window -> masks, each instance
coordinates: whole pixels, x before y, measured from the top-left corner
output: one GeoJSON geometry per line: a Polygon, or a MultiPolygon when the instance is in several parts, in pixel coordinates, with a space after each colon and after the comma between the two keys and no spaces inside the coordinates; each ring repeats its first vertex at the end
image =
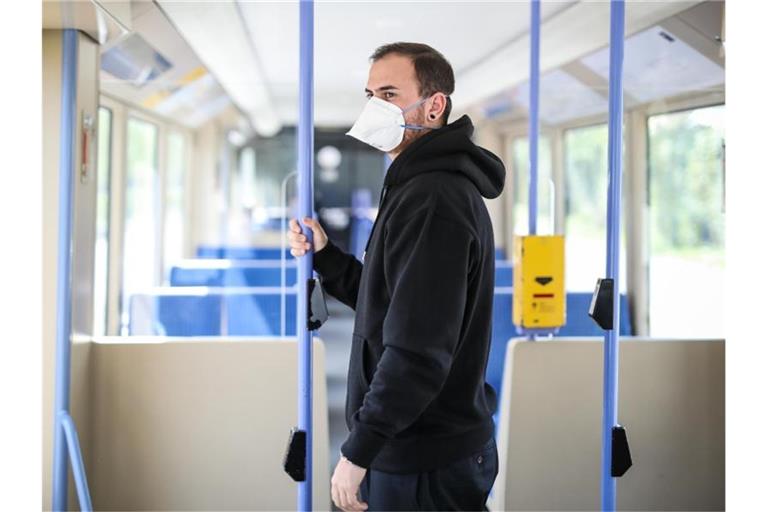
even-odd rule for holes
{"type": "Polygon", "coordinates": [[[130,118],[127,123],[124,230],[122,292],[122,308],[123,328],[127,329],[128,314],[130,306],[130,296],[137,291],[156,285],[158,281],[156,273],[157,266],[158,192],[158,127],[141,119],[130,118]]]}
{"type": "Polygon", "coordinates": [[[100,106],[98,116],[97,204],[94,273],[94,335],[106,335],[108,283],[110,200],[111,152],[112,142],[112,111],[100,106]]]}
{"type": "MultiPolygon", "coordinates": [[[[565,224],[566,246],[566,290],[571,291],[593,291],[598,277],[606,277],[606,236],[608,177],[608,129],[606,124],[569,129],[565,133],[565,224]]],[[[619,285],[622,292],[626,292],[626,236],[624,226],[624,210],[622,214],[619,285]]]]}
{"type": "Polygon", "coordinates": [[[167,141],[167,167],[166,171],[164,237],[163,247],[164,251],[164,269],[167,274],[173,264],[183,256],[184,230],[184,186],[186,170],[186,146],[184,136],[178,132],[170,132],[167,141]]]}
{"type": "Polygon", "coordinates": [[[240,194],[240,205],[245,208],[250,209],[260,202],[257,196],[256,167],[256,161],[255,152],[252,147],[245,147],[239,155],[239,179],[240,181],[238,189],[240,194]]]}
{"type": "MultiPolygon", "coordinates": [[[[529,175],[530,171],[529,154],[529,141],[527,137],[523,137],[512,140],[511,152],[514,174],[513,206],[514,216],[514,234],[519,235],[525,235],[529,233],[528,217],[529,175]]],[[[554,186],[552,180],[552,164],[550,140],[546,137],[540,137],[538,152],[538,205],[537,230],[538,234],[552,234],[554,229],[554,186]]]]}
{"type": "Polygon", "coordinates": [[[724,106],[711,107],[652,116],[648,119],[649,188],[650,231],[649,235],[650,255],[649,269],[650,331],[652,336],[708,337],[724,335],[723,307],[724,285],[724,237],[725,233],[723,184],[724,158],[724,106]]]}

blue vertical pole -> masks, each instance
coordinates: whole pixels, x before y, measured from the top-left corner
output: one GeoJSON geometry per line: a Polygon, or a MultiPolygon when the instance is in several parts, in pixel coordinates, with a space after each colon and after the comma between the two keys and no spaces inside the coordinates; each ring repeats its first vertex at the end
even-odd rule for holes
{"type": "MultiPolygon", "coordinates": [[[[297,144],[298,170],[299,214],[300,218],[313,217],[313,165],[314,161],[313,110],[313,46],[314,8],[312,0],[300,0],[300,49],[299,118],[297,144]]],[[[308,311],[308,295],[307,282],[312,277],[313,263],[313,253],[309,250],[298,262],[297,332],[298,336],[299,401],[299,429],[306,431],[306,480],[299,483],[297,503],[297,511],[310,511],[312,507],[312,337],[307,325],[308,311]]],[[[304,233],[312,245],[312,229],[303,227],[304,233]]]]}
{"type": "Polygon", "coordinates": [[[78,40],[77,30],[66,28],[63,32],[62,59],[60,137],[58,238],[57,275],[57,332],[55,382],[53,475],[52,510],[57,511],[67,510],[68,472],[68,454],[66,441],[60,419],[62,413],[68,413],[70,405],[71,337],[71,255],[72,209],[74,170],[75,130],[77,117],[76,108],[77,63],[78,40]]]}
{"type": "Polygon", "coordinates": [[[537,232],[538,184],[538,151],[539,129],[539,86],[540,64],[540,0],[531,0],[531,9],[530,47],[529,110],[529,230],[529,234],[534,236],[537,232]]]}
{"type": "Polygon", "coordinates": [[[607,251],[606,272],[607,278],[613,279],[613,329],[606,331],[604,349],[604,396],[602,470],[602,511],[614,511],[616,507],[616,480],[611,474],[612,450],[612,430],[618,423],[617,401],[618,397],[618,364],[619,356],[618,331],[620,323],[619,294],[619,249],[621,220],[623,103],[624,15],[624,0],[613,0],[611,4],[610,17],[610,60],[609,83],[609,145],[608,149],[609,179],[607,209],[607,251]]]}

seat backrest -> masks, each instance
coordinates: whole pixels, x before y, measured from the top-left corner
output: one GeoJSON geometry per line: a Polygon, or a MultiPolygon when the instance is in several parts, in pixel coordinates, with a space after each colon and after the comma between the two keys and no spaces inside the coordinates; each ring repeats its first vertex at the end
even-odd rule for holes
{"type": "MultiPolygon", "coordinates": [[[[489,358],[486,373],[486,380],[499,394],[501,387],[507,341],[520,335],[512,321],[513,290],[511,286],[501,286],[497,284],[494,295],[492,337],[489,358]]],[[[574,336],[598,336],[604,333],[587,314],[592,295],[591,293],[572,292],[566,294],[566,324],[560,328],[557,337],[574,336]]],[[[620,335],[627,336],[632,335],[632,328],[627,296],[620,295],[620,335]]]]}
{"type": "MultiPolygon", "coordinates": [[[[724,413],[724,340],[666,340],[633,338],[620,340],[620,361],[618,419],[626,429],[633,465],[617,482],[617,510],[725,510],[724,413]]],[[[492,510],[599,510],[600,504],[602,427],[603,339],[589,338],[531,342],[514,340],[508,343],[497,438],[500,458],[500,468],[490,505],[492,510]]]]}
{"type": "MultiPolygon", "coordinates": [[[[296,510],[297,483],[281,470],[290,429],[297,424],[297,342],[293,339],[202,340],[173,339],[159,343],[153,339],[132,338],[97,339],[92,348],[90,465],[87,472],[95,510],[296,510]]],[[[329,441],[324,344],[316,337],[313,344],[313,509],[330,510],[329,441]]]]}

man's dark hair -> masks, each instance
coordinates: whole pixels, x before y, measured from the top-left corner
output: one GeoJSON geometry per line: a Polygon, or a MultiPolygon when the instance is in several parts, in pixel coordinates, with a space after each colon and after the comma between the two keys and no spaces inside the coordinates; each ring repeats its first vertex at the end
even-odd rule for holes
{"type": "MultiPolygon", "coordinates": [[[[448,95],[453,94],[455,83],[453,69],[445,57],[439,52],[426,44],[406,42],[396,42],[381,46],[370,56],[372,63],[390,54],[396,54],[409,57],[413,64],[419,86],[419,93],[421,97],[427,97],[438,92],[448,95]]],[[[446,125],[452,106],[451,99],[449,95],[441,121],[446,125]]]]}

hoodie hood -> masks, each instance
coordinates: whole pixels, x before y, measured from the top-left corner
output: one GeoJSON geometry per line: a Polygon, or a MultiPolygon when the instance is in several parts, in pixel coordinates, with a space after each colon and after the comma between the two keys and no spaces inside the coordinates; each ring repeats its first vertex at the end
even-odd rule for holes
{"type": "Polygon", "coordinates": [[[471,119],[466,115],[443,127],[432,131],[413,142],[394,160],[387,172],[384,182],[385,186],[394,186],[405,182],[413,177],[422,173],[436,171],[458,172],[463,174],[471,180],[483,197],[490,199],[498,197],[502,192],[505,179],[505,170],[502,161],[493,153],[474,144],[471,139],[474,129],[471,119]]]}

